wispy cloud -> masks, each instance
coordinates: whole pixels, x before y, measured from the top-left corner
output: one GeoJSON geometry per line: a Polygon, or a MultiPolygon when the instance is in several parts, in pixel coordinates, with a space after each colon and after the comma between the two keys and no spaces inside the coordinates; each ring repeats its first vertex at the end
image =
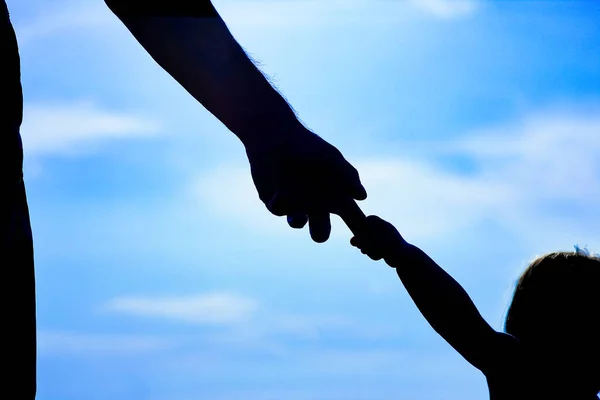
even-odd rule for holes
{"type": "Polygon", "coordinates": [[[110,356],[133,355],[171,348],[171,344],[167,339],[149,336],[129,335],[117,335],[89,334],[77,332],[45,330],[38,331],[38,348],[41,356],[55,356],[60,355],[71,356],[75,355],[92,356],[110,356]]]}
{"type": "Polygon", "coordinates": [[[334,335],[346,338],[357,338],[371,340],[393,337],[398,334],[399,325],[375,323],[365,326],[353,317],[346,315],[314,312],[302,313],[279,309],[275,304],[264,304],[254,298],[224,291],[184,297],[179,296],[167,297],[119,297],[111,300],[102,306],[101,311],[158,320],[165,319],[186,324],[194,324],[222,328],[215,332],[207,331],[195,336],[195,340],[210,345],[224,348],[259,349],[272,353],[283,353],[287,351],[287,345],[290,339],[311,342],[319,342],[324,335],[334,335]]]}
{"type": "Polygon", "coordinates": [[[106,311],[144,317],[162,318],[191,323],[218,325],[238,323],[249,319],[257,309],[258,305],[254,299],[234,294],[222,292],[216,292],[207,294],[185,297],[122,297],[111,300],[105,307],[106,311]]]}
{"type": "Polygon", "coordinates": [[[397,332],[392,329],[383,330],[381,326],[367,328],[361,325],[353,318],[342,315],[306,314],[297,314],[290,312],[283,312],[264,307],[254,318],[242,324],[233,325],[226,330],[217,333],[207,334],[203,338],[207,343],[224,348],[234,348],[242,350],[256,349],[273,354],[286,354],[291,351],[290,342],[319,343],[324,335],[334,335],[341,338],[372,338],[376,336],[392,335],[397,332]]]}
{"type": "Polygon", "coordinates": [[[90,146],[96,145],[104,141],[127,138],[139,138],[152,136],[158,133],[160,129],[158,123],[148,118],[103,110],[91,102],[77,102],[73,103],[26,103],[24,110],[24,121],[21,129],[24,148],[27,155],[70,154],[85,152],[90,150],[90,146]]]}
{"type": "MultiPolygon", "coordinates": [[[[366,210],[398,223],[398,227],[412,240],[420,240],[446,237],[462,228],[491,220],[527,238],[570,239],[577,237],[592,239],[588,214],[600,214],[600,205],[595,199],[600,198],[600,122],[597,113],[553,110],[524,116],[520,121],[474,133],[459,139],[431,145],[426,156],[364,159],[355,163],[369,192],[369,199],[361,206],[366,210]],[[452,171],[439,165],[438,156],[464,156],[474,163],[475,170],[467,174],[452,171]],[[562,213],[556,213],[556,207],[562,207],[562,213]]],[[[232,168],[222,168],[202,176],[192,184],[193,192],[209,209],[236,224],[240,224],[280,235],[290,230],[283,220],[271,217],[257,197],[246,167],[232,168]]],[[[337,230],[346,238],[348,233],[339,224],[337,230]]]]}
{"type": "Polygon", "coordinates": [[[492,181],[500,181],[522,189],[521,196],[532,200],[561,199],[583,202],[591,201],[596,205],[600,189],[598,183],[600,179],[600,118],[595,110],[588,110],[584,112],[558,111],[535,114],[507,127],[488,129],[450,146],[449,150],[465,154],[475,159],[481,168],[481,178],[492,181]]]}

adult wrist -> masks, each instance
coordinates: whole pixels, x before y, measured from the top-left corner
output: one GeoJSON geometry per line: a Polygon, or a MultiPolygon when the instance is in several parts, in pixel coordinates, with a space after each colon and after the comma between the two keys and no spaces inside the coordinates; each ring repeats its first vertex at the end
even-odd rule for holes
{"type": "Polygon", "coordinates": [[[236,134],[248,152],[257,149],[274,149],[290,145],[307,135],[315,135],[300,123],[294,114],[293,118],[275,118],[271,117],[259,118],[253,118],[254,120],[243,127],[236,134]]]}

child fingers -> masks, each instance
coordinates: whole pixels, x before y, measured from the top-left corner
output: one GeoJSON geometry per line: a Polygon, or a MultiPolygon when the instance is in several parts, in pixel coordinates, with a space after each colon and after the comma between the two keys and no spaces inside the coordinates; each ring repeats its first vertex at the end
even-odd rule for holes
{"type": "Polygon", "coordinates": [[[355,236],[350,239],[350,244],[355,247],[356,247],[360,250],[362,254],[366,255],[373,260],[378,261],[382,259],[383,257],[380,251],[376,248],[375,248],[367,242],[368,243],[363,243],[360,239],[355,236]]]}
{"type": "Polygon", "coordinates": [[[383,258],[379,253],[375,252],[371,252],[363,250],[361,250],[362,253],[366,255],[370,258],[375,261],[378,261],[382,259],[383,258]]]}
{"type": "Polygon", "coordinates": [[[372,247],[368,240],[364,240],[366,239],[355,236],[350,239],[350,244],[355,247],[359,249],[364,253],[362,254],[366,254],[365,251],[369,251],[372,247]]]}

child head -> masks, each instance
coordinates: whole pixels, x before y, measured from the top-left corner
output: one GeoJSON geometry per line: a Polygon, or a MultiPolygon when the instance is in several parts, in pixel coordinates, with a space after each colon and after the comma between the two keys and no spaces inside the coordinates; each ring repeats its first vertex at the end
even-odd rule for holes
{"type": "Polygon", "coordinates": [[[592,384],[600,391],[600,307],[600,257],[578,250],[574,252],[557,252],[544,255],[534,260],[521,275],[517,283],[513,298],[507,313],[505,325],[506,332],[514,336],[533,353],[547,361],[555,368],[563,366],[577,376],[579,381],[585,374],[585,385],[592,384]]]}

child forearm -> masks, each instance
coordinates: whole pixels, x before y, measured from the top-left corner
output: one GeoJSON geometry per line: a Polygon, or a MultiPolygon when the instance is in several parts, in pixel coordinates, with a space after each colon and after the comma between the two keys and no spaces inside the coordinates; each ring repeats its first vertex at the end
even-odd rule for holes
{"type": "Polygon", "coordinates": [[[487,340],[496,333],[485,321],[468,295],[458,282],[439,266],[425,253],[415,246],[405,243],[397,248],[390,257],[386,257],[385,261],[392,267],[396,269],[397,274],[411,297],[422,314],[432,327],[439,334],[471,363],[476,365],[479,357],[484,357],[487,340]]]}

